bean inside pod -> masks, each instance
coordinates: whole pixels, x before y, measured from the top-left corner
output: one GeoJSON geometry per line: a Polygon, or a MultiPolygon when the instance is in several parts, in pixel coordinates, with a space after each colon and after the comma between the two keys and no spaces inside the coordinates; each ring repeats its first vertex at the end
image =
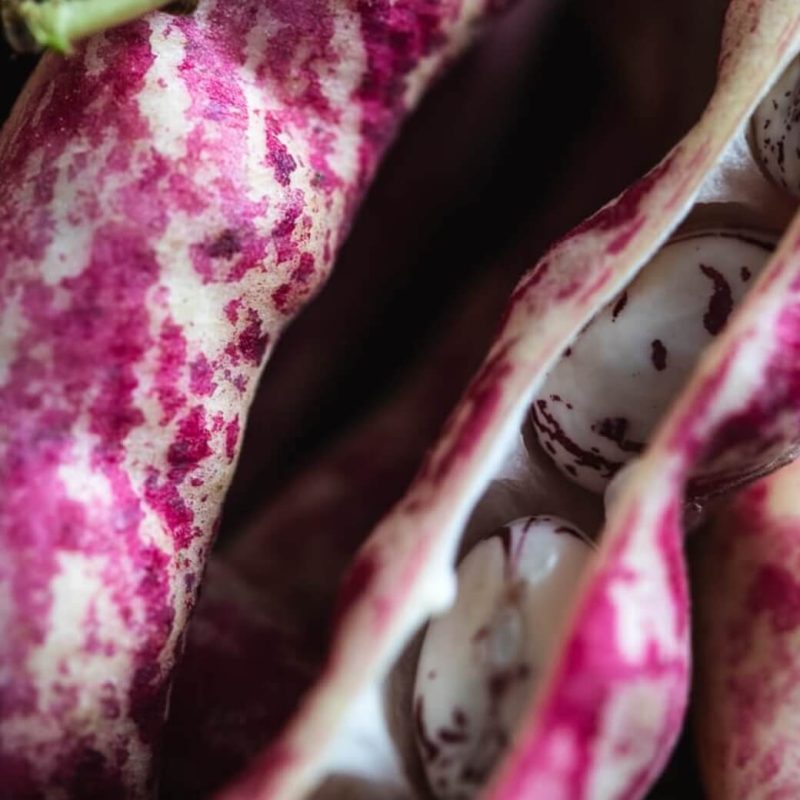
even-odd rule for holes
{"type": "MultiPolygon", "coordinates": [[[[540,449],[567,480],[614,503],[620,480],[609,486],[622,469],[643,453],[654,430],[687,381],[705,348],[721,331],[765,267],[777,238],[763,229],[718,226],[675,235],[624,290],[596,314],[549,372],[531,407],[530,420],[540,449]]],[[[473,797],[513,738],[520,707],[529,701],[557,640],[563,612],[591,557],[591,540],[563,519],[542,516],[519,519],[473,547],[460,564],[458,598],[451,611],[429,624],[417,668],[414,701],[417,745],[432,792],[441,800],[473,797]],[[523,554],[527,548],[540,554],[540,561],[512,560],[515,546],[523,554]],[[541,580],[545,550],[549,556],[548,580],[541,580]],[[558,539],[558,531],[572,531],[568,546],[558,539]],[[536,585],[535,602],[520,601],[536,585]]],[[[770,180],[796,196],[800,190],[800,148],[797,105],[800,94],[800,66],[794,61],[753,115],[751,126],[754,155],[770,180]]],[[[793,455],[794,445],[783,441],[769,448],[742,449],[705,462],[696,470],[695,484],[719,492],[753,479],[793,455]]]]}
{"type": "MultiPolygon", "coordinates": [[[[600,493],[577,484],[540,443],[530,418],[541,387],[559,369],[558,353],[579,341],[578,330],[619,297],[638,269],[670,235],[688,236],[687,213],[694,223],[714,203],[720,214],[690,232],[728,232],[739,238],[782,230],[792,216],[787,193],[764,175],[740,133],[784,57],[779,54],[761,72],[736,49],[760,23],[766,40],[791,16],[786,6],[735,5],[721,61],[721,93],[697,127],[656,169],[547,252],[516,290],[498,339],[409,492],[359,554],[345,587],[331,660],[321,688],[278,754],[297,760],[318,743],[319,723],[330,718],[334,699],[355,695],[368,681],[374,692],[389,669],[389,690],[397,689],[397,673],[411,664],[406,704],[397,704],[398,692],[387,694],[386,714],[402,718],[400,748],[408,797],[450,791],[434,784],[463,774],[463,764],[434,773],[426,769],[424,751],[436,742],[427,726],[413,725],[419,707],[412,687],[425,633],[394,663],[401,648],[428,619],[446,619],[456,547],[464,559],[507,521],[557,515],[598,540],[598,549],[565,596],[571,606],[543,672],[516,690],[522,718],[507,717],[506,744],[478,763],[488,780],[487,797],[643,797],[661,770],[683,722],[689,681],[688,604],[682,570],[681,503],[689,469],[695,481],[711,466],[711,478],[731,486],[792,456],[792,437],[787,429],[768,441],[776,458],[761,459],[767,439],[763,420],[753,415],[756,446],[715,439],[716,424],[737,402],[774,398],[769,385],[755,389],[745,370],[761,370],[774,350],[774,331],[755,324],[754,307],[771,319],[765,295],[782,302],[775,288],[788,237],[746,307],[732,311],[715,342],[706,342],[685,394],[658,423],[654,438],[643,434],[641,458],[629,459],[612,485],[606,522],[600,493]],[[741,344],[751,360],[720,360],[741,344]],[[741,335],[750,324],[756,348],[741,335]],[[750,212],[747,224],[737,221],[742,206],[750,212]],[[735,381],[728,380],[721,367],[730,365],[735,381]],[[676,420],[687,424],[685,437],[675,426],[676,420]],[[712,389],[700,395],[707,378],[712,389]]],[[[475,693],[476,708],[446,718],[445,739],[464,735],[450,726],[487,707],[475,693]]],[[[650,370],[663,361],[657,346],[654,364],[652,338],[644,340],[650,370]]],[[[458,664],[458,647],[449,674],[470,675],[473,666],[458,664]]],[[[592,393],[596,375],[578,375],[581,392],[592,393]]],[[[702,318],[708,310],[710,280],[706,274],[702,318]]],[[[497,637],[504,642],[508,632],[501,613],[497,637]]],[[[454,791],[472,793],[478,787],[457,786],[454,791]]]]}
{"type": "MultiPolygon", "coordinates": [[[[724,328],[735,309],[758,278],[774,247],[774,237],[764,231],[736,228],[711,228],[677,235],[664,245],[630,285],[591,320],[549,373],[531,408],[531,421],[540,449],[566,479],[596,495],[604,493],[621,468],[643,453],[654,429],[683,387],[705,348],[724,328]]],[[[417,746],[431,790],[441,800],[474,797],[511,741],[520,715],[530,700],[558,642],[563,618],[592,555],[593,541],[572,522],[546,514],[547,498],[527,497],[523,485],[512,504],[520,510],[535,510],[538,515],[517,519],[485,539],[480,539],[461,561],[458,571],[458,596],[452,610],[429,623],[417,666],[413,708],[417,746]]],[[[721,491],[762,472],[788,451],[786,443],[766,451],[727,453],[724,466],[712,461],[702,466],[700,475],[721,491]]],[[[529,457],[542,459],[528,447],[529,457]]]]}

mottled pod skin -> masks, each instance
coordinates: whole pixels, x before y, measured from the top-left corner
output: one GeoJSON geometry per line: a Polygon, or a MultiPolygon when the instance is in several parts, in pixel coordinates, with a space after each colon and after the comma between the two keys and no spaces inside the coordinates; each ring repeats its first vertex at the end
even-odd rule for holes
{"type": "MultiPolygon", "coordinates": [[[[684,490],[697,467],[709,459],[735,460],[740,454],[796,441],[800,425],[796,343],[800,338],[800,222],[783,194],[764,175],[748,151],[745,135],[753,111],[800,48],[800,13],[794,0],[734,0],[727,14],[716,89],[702,118],[657,167],[553,246],[517,286],[493,346],[403,499],[380,523],[355,560],[342,587],[330,648],[321,674],[281,737],[254,761],[243,777],[219,795],[224,800],[303,797],[327,776],[343,773],[342,744],[364,733],[364,722],[381,717],[376,695],[386,685],[394,691],[415,648],[407,646],[424,622],[452,604],[456,593],[453,566],[462,534],[480,514],[494,479],[532,454],[522,436],[530,406],[554,363],[596,313],[621,292],[691,212],[705,213],[709,204],[736,217],[743,210],[784,231],[760,277],[724,329],[704,351],[685,388],[656,427],[651,440],[610,504],[592,562],[570,604],[561,638],[511,742],[483,790],[483,797],[501,800],[526,796],[570,800],[631,800],[644,797],[665,764],[685,718],[690,682],[689,596],[683,549],[684,490]],[[765,220],[767,209],[781,212],[765,220]]],[[[399,747],[414,721],[408,713],[391,732],[399,747]]],[[[409,765],[407,796],[426,796],[409,765]]],[[[386,790],[397,785],[387,771],[386,790]]]]}
{"type": "Polygon", "coordinates": [[[159,15],[91,40],[71,59],[45,58],[0,138],[0,539],[0,628],[0,786],[14,798],[147,797],[156,788],[153,758],[167,706],[170,677],[236,457],[255,380],[279,331],[324,280],[359,198],[403,115],[446,60],[463,45],[488,6],[482,2],[416,3],[227,3],[208,0],[189,19],[159,15]]]}
{"type": "Polygon", "coordinates": [[[692,571],[697,622],[695,637],[697,653],[695,728],[709,800],[789,800],[800,795],[800,755],[796,736],[800,710],[800,511],[796,502],[800,485],[800,463],[795,462],[743,491],[716,515],[712,525],[697,536],[692,547],[692,571]]]}

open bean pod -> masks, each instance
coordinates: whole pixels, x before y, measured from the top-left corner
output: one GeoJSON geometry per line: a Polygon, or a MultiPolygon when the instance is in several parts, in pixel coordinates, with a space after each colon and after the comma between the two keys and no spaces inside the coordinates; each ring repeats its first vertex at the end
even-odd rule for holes
{"type": "MultiPolygon", "coordinates": [[[[784,144],[784,158],[764,152],[764,140],[753,133],[782,74],[800,49],[800,14],[792,2],[734,2],[727,13],[716,90],[701,120],[655,169],[554,246],[518,285],[492,349],[405,497],[379,525],[356,559],[341,593],[337,621],[324,671],[284,733],[221,798],[228,800],[304,797],[322,782],[320,796],[460,796],[468,787],[452,783],[464,770],[440,763],[446,745],[463,744],[473,711],[502,724],[481,728],[494,736],[490,764],[470,762],[483,779],[484,797],[642,798],[663,767],[684,720],[690,682],[689,598],[683,550],[687,493],[698,505],[792,459],[800,436],[796,347],[800,302],[800,223],[793,198],[769,165],[794,156],[784,144]],[[531,406],[605,313],[612,315],[635,277],[674,233],[682,243],[721,233],[746,245],[727,265],[753,286],[742,300],[725,270],[699,256],[696,267],[708,282],[706,330],[715,336],[698,362],[683,365],[690,380],[637,443],[635,460],[612,486],[606,513],[599,498],[572,486],[568,457],[549,451],[530,426],[531,406]],[[542,563],[561,563],[546,547],[542,562],[528,559],[527,531],[541,527],[541,514],[567,517],[596,535],[597,548],[546,650],[552,657],[539,666],[536,689],[514,694],[516,710],[485,701],[483,677],[459,660],[469,648],[436,644],[474,633],[487,660],[526,681],[531,663],[515,660],[542,563]],[[414,634],[457,599],[454,565],[459,548],[469,552],[460,568],[464,587],[475,558],[482,557],[494,600],[483,605],[458,598],[454,610],[433,622],[422,646],[414,634]],[[440,668],[452,677],[447,689],[475,706],[427,709],[438,697],[423,682],[440,668]],[[496,529],[520,517],[506,536],[507,548],[486,544],[496,529]],[[513,606],[521,615],[494,613],[513,606]],[[756,261],[776,241],[774,254],[756,261]]],[[[654,377],[679,362],[679,345],[645,343],[654,377]]],[[[600,436],[618,448],[629,441],[617,424],[600,436]]],[[[592,439],[580,452],[561,448],[591,469],[592,439]]],[[[701,669],[712,669],[718,654],[712,648],[700,649],[701,669]]],[[[755,737],[767,744],[771,734],[758,730],[755,737]]]]}

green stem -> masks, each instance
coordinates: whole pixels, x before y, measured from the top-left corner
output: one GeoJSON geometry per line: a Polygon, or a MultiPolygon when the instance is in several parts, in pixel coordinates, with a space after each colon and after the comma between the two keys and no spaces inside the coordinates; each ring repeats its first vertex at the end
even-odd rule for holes
{"type": "Polygon", "coordinates": [[[12,44],[19,49],[52,48],[64,53],[70,52],[75,42],[86,37],[134,20],[168,4],[168,0],[5,0],[3,15],[7,34],[12,44]]]}

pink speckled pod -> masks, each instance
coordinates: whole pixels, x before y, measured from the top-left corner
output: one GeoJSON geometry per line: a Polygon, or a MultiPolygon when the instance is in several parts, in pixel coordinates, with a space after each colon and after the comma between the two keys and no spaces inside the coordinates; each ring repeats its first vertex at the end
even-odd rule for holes
{"type": "Polygon", "coordinates": [[[800,463],[795,462],[745,490],[717,515],[712,527],[696,538],[692,572],[697,620],[696,632],[697,668],[695,723],[708,797],[712,800],[780,800],[800,795],[800,757],[796,736],[800,707],[800,586],[798,582],[800,544],[800,510],[797,500],[800,483],[800,463]]]}
{"type": "MultiPolygon", "coordinates": [[[[765,443],[798,441],[797,343],[800,300],[800,218],[794,219],[795,203],[764,176],[750,152],[746,136],[752,111],[800,47],[800,15],[793,1],[732,2],[727,16],[716,91],[700,121],[654,170],[553,247],[518,285],[492,349],[404,498],[379,525],[354,562],[342,592],[325,668],[281,738],[253,763],[242,779],[218,795],[224,800],[304,797],[327,776],[320,797],[427,797],[410,741],[414,727],[407,689],[418,647],[411,643],[424,621],[453,602],[453,564],[458,550],[512,517],[502,510],[524,496],[525,512],[596,518],[603,513],[589,497],[552,489],[557,478],[538,461],[524,431],[528,409],[549,368],[593,315],[629,282],[673,231],[714,220],[782,232],[777,249],[743,305],[704,354],[691,379],[632,470],[605,517],[596,559],[576,595],[559,649],[506,754],[485,787],[484,797],[618,800],[643,797],[663,767],[683,722],[690,680],[689,599],[683,552],[684,488],[691,471],[705,460],[765,443]]],[[[701,652],[711,666],[717,654],[701,652]]]]}
{"type": "Polygon", "coordinates": [[[189,19],[157,15],[90,41],[70,60],[47,56],[26,89],[0,139],[0,610],[0,795],[21,798],[147,797],[155,789],[154,761],[167,705],[170,678],[239,447],[244,418],[261,367],[279,332],[323,281],[379,158],[406,113],[447,60],[462,48],[493,5],[481,2],[412,3],[242,2],[207,1],[189,19]]]}

